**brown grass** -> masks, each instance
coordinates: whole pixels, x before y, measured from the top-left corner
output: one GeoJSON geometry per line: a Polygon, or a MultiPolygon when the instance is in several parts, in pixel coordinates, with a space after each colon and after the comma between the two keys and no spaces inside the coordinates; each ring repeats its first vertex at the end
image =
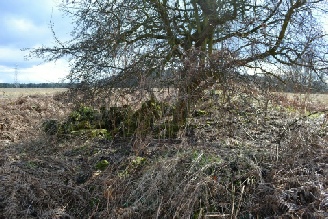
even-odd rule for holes
{"type": "Polygon", "coordinates": [[[53,96],[35,95],[28,96],[21,96],[17,98],[12,97],[7,99],[0,99],[0,141],[5,142],[19,142],[31,138],[36,137],[40,134],[41,124],[45,121],[49,119],[59,119],[65,117],[71,109],[71,104],[55,100],[53,96]]]}
{"type": "Polygon", "coordinates": [[[68,90],[65,88],[0,88],[0,99],[5,98],[17,98],[23,96],[33,96],[40,95],[47,96],[51,96],[58,93],[63,92],[68,90]]]}
{"type": "Polygon", "coordinates": [[[155,139],[151,136],[138,143],[145,149],[136,155],[133,149],[136,139],[116,139],[112,141],[101,139],[91,139],[84,136],[64,139],[49,136],[37,131],[41,121],[47,118],[64,118],[71,106],[57,98],[33,97],[26,97],[10,100],[1,105],[1,115],[3,127],[0,133],[12,133],[15,137],[13,143],[0,145],[0,218],[253,218],[327,218],[328,201],[328,129],[327,112],[318,106],[322,111],[312,115],[304,114],[303,103],[280,96],[274,96],[254,90],[250,92],[240,86],[231,86],[228,98],[221,93],[204,95],[202,102],[198,103],[188,121],[187,126],[181,130],[177,139],[155,139]],[[97,164],[104,159],[110,164],[104,171],[96,168],[97,164]]]}
{"type": "Polygon", "coordinates": [[[287,98],[288,101],[290,105],[295,105],[302,106],[304,110],[310,110],[310,111],[316,108],[320,110],[328,109],[328,94],[319,94],[301,93],[275,93],[282,97],[287,98]]]}

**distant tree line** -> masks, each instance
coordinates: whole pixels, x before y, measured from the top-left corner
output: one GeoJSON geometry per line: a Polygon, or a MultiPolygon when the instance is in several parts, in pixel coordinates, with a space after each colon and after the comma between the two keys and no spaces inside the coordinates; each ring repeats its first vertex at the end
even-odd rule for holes
{"type": "Polygon", "coordinates": [[[0,83],[0,88],[70,88],[74,86],[72,83],[21,83],[17,84],[13,83],[0,83]]]}
{"type": "MultiPolygon", "coordinates": [[[[280,78],[267,75],[261,76],[256,75],[250,76],[252,75],[246,75],[242,76],[237,73],[238,77],[243,77],[256,82],[263,87],[267,87],[270,91],[283,92],[289,92],[296,93],[300,92],[317,93],[328,93],[328,84],[322,81],[318,80],[314,80],[306,83],[296,80],[292,80],[289,78],[283,77],[285,78],[280,78]]],[[[82,83],[22,83],[18,84],[10,83],[0,83],[0,88],[78,88],[84,85],[83,81],[82,83]]],[[[119,77],[112,77],[108,80],[115,82],[117,88],[131,88],[136,86],[136,82],[131,77],[130,83],[121,84],[119,83],[120,79],[119,77]]],[[[155,83],[152,87],[157,87],[161,85],[155,83]]],[[[107,80],[103,80],[102,83],[107,83],[107,80]]]]}

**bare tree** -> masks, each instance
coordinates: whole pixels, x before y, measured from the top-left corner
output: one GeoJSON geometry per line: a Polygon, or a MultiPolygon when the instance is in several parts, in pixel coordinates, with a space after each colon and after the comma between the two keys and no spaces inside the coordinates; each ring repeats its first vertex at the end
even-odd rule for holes
{"type": "Polygon", "coordinates": [[[74,3],[61,5],[63,11],[70,16],[75,24],[71,41],[61,43],[56,37],[57,45],[53,47],[46,46],[33,50],[32,54],[49,62],[66,56],[70,58],[72,68],[68,78],[76,82],[84,81],[94,85],[116,75],[122,80],[131,78],[150,77],[158,78],[168,73],[174,75],[174,86],[178,87],[181,94],[176,106],[175,121],[184,123],[188,107],[188,101],[208,86],[217,81],[224,83],[225,75],[238,71],[239,73],[248,74],[254,71],[281,77],[287,66],[306,66],[321,75],[327,73],[327,45],[326,36],[317,18],[322,14],[327,12],[328,3],[324,0],[216,0],[122,0],[81,0],[74,3]],[[311,62],[300,62],[306,55],[311,48],[312,53],[311,62]]]}

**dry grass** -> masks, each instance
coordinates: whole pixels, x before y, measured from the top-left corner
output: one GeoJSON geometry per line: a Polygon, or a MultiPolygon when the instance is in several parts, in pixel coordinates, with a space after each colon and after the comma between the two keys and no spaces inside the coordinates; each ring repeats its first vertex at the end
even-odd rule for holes
{"type": "Polygon", "coordinates": [[[328,94],[319,94],[301,93],[277,93],[277,94],[286,98],[291,102],[295,102],[291,105],[296,105],[303,106],[306,111],[306,107],[308,110],[312,110],[313,108],[314,107],[322,109],[327,109],[328,107],[328,94]]]}
{"type": "Polygon", "coordinates": [[[34,96],[39,95],[48,96],[52,96],[55,94],[63,92],[68,90],[65,88],[0,88],[0,99],[5,98],[16,98],[24,96],[34,96]]]}
{"type": "Polygon", "coordinates": [[[11,121],[3,120],[5,132],[14,133],[18,140],[0,147],[0,218],[274,218],[327,218],[328,202],[328,128],[327,113],[319,106],[322,111],[310,116],[304,115],[302,108],[305,104],[280,96],[274,96],[254,90],[250,92],[242,86],[232,86],[228,98],[221,93],[204,95],[203,101],[198,104],[184,129],[180,131],[178,139],[154,139],[150,136],[139,143],[134,139],[116,139],[112,141],[101,139],[88,139],[83,136],[75,138],[60,139],[33,132],[42,119],[63,117],[70,107],[56,98],[27,97],[11,100],[1,106],[3,115],[11,121]],[[105,170],[96,169],[98,163],[105,160],[110,164],[105,170]],[[144,147],[142,153],[135,154],[132,147],[137,143],[144,147]],[[29,135],[35,138],[26,140],[29,135]],[[21,131],[15,131],[14,125],[21,131]]]}
{"type": "Polygon", "coordinates": [[[8,99],[1,99],[0,106],[1,109],[0,114],[0,142],[4,143],[13,142],[17,142],[38,136],[41,125],[42,122],[48,119],[56,119],[63,118],[71,109],[71,105],[63,102],[57,101],[51,95],[50,97],[42,95],[36,95],[32,96],[23,96],[16,98],[13,97],[8,99]]]}

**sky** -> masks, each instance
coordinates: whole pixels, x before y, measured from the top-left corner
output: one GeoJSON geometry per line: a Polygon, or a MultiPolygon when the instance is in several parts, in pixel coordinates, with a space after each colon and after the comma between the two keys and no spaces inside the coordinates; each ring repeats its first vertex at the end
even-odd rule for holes
{"type": "Polygon", "coordinates": [[[28,51],[21,51],[21,49],[28,48],[36,48],[44,45],[48,46],[54,44],[54,40],[50,26],[52,21],[54,24],[54,29],[59,39],[64,41],[70,39],[70,32],[72,28],[71,23],[68,19],[64,17],[62,12],[58,10],[58,6],[63,0],[0,0],[0,83],[14,83],[16,79],[18,83],[48,83],[61,82],[64,77],[69,73],[68,63],[64,60],[59,60],[55,63],[44,63],[43,60],[35,58],[27,60],[26,57],[29,53],[28,51]]]}

